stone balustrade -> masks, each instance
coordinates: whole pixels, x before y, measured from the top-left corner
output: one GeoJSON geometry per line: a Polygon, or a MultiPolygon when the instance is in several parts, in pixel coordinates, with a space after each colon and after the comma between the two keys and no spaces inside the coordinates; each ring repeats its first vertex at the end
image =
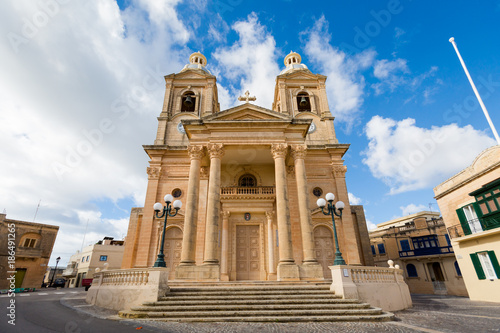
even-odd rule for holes
{"type": "Polygon", "coordinates": [[[149,269],[131,269],[127,270],[102,271],[102,285],[144,285],[148,284],[149,274],[149,269]]]}
{"type": "Polygon", "coordinates": [[[257,187],[222,187],[221,190],[221,195],[274,195],[275,193],[275,188],[272,186],[261,186],[257,187]]]}
{"type": "Polygon", "coordinates": [[[344,265],[330,266],[332,273],[332,284],[330,289],[337,295],[341,296],[346,299],[358,299],[362,301],[381,308],[387,311],[393,311],[402,310],[411,307],[412,305],[409,289],[404,280],[403,271],[396,266],[396,268],[392,267],[392,262],[390,259],[390,268],[365,266],[354,266],[344,265]]]}
{"type": "Polygon", "coordinates": [[[367,283],[396,283],[396,276],[394,272],[394,269],[388,268],[371,267],[355,268],[353,266],[350,270],[353,282],[356,284],[367,283]]]}
{"type": "Polygon", "coordinates": [[[158,300],[158,297],[164,296],[169,292],[168,281],[168,268],[138,268],[136,269],[104,270],[95,273],[92,285],[87,292],[86,302],[90,304],[116,310],[127,310],[134,306],[138,306],[146,302],[153,302],[158,300]]]}

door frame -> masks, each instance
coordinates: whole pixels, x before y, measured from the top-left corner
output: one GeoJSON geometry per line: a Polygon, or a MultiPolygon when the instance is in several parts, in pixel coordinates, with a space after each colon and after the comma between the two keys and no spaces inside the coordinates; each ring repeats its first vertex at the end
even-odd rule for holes
{"type": "Polygon", "coordinates": [[[262,281],[267,279],[267,273],[266,264],[268,260],[266,256],[267,250],[267,246],[265,240],[265,226],[267,221],[265,221],[265,215],[266,214],[262,213],[263,218],[258,220],[254,218],[262,214],[252,213],[252,220],[247,222],[235,221],[232,224],[231,217],[239,213],[231,214],[229,221],[229,232],[230,252],[229,256],[230,260],[229,269],[229,273],[228,271],[230,281],[237,281],[236,252],[237,247],[236,240],[236,232],[238,226],[258,226],[259,234],[259,247],[260,245],[259,254],[259,263],[260,269],[259,280],[262,281]]]}

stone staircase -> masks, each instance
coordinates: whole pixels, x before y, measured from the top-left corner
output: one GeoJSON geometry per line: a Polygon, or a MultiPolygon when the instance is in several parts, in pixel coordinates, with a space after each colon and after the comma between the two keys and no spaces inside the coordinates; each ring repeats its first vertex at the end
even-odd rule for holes
{"type": "Polygon", "coordinates": [[[140,318],[152,320],[183,322],[296,322],[321,321],[389,321],[395,317],[392,313],[383,312],[382,309],[372,307],[355,299],[342,299],[329,290],[330,283],[290,283],[264,282],[233,283],[229,282],[211,283],[200,283],[193,285],[173,282],[169,284],[171,289],[167,297],[162,297],[156,302],[148,302],[140,306],[127,311],[120,311],[119,316],[123,318],[140,318]]]}

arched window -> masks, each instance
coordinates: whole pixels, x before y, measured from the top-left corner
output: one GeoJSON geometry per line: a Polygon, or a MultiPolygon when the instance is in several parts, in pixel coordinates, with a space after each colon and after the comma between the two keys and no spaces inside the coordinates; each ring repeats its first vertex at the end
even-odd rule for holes
{"type": "Polygon", "coordinates": [[[195,111],[195,106],[196,98],[193,92],[187,92],[182,96],[181,111],[182,112],[191,112],[195,111]]]}
{"type": "Polygon", "coordinates": [[[407,270],[408,277],[418,277],[417,271],[415,265],[411,264],[407,264],[406,268],[407,270]]]}
{"type": "Polygon", "coordinates": [[[244,174],[244,175],[240,177],[239,182],[238,182],[240,187],[255,187],[257,186],[257,182],[255,177],[253,175],[249,174],[244,174]]]}
{"type": "Polygon", "coordinates": [[[457,261],[455,261],[454,264],[455,269],[457,274],[457,276],[462,276],[461,271],[460,269],[457,261]]]}
{"type": "Polygon", "coordinates": [[[297,95],[297,99],[298,111],[300,112],[311,111],[311,105],[309,95],[306,93],[300,93],[297,95]]]}

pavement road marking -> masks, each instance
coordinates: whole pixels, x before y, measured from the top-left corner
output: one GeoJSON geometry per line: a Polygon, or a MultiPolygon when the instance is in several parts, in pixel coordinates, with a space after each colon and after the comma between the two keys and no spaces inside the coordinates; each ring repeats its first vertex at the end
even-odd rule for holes
{"type": "Polygon", "coordinates": [[[18,296],[24,297],[28,296],[32,296],[29,294],[18,294],[18,296]]]}
{"type": "Polygon", "coordinates": [[[66,292],[56,292],[53,294],[58,294],[58,295],[62,294],[66,294],[66,292]]]}
{"type": "Polygon", "coordinates": [[[48,295],[48,293],[36,293],[39,295],[48,295]]]}

